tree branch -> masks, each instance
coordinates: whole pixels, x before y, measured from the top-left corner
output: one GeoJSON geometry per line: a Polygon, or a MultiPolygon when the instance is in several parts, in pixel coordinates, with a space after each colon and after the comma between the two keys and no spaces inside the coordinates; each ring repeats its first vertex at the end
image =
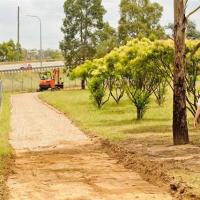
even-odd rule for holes
{"type": "Polygon", "coordinates": [[[200,9],[200,4],[198,7],[189,13],[186,17],[187,19],[196,12],[200,9]]]}
{"type": "Polygon", "coordinates": [[[187,95],[186,97],[186,100],[189,105],[189,108],[187,105],[187,109],[193,114],[194,117],[195,115],[195,105],[193,104],[192,103],[189,99],[187,95]]]}
{"type": "Polygon", "coordinates": [[[187,5],[189,0],[186,0],[185,3],[185,11],[186,13],[187,5]]]}
{"type": "Polygon", "coordinates": [[[192,59],[192,58],[198,50],[200,47],[200,41],[195,47],[191,54],[190,58],[192,59]]]}

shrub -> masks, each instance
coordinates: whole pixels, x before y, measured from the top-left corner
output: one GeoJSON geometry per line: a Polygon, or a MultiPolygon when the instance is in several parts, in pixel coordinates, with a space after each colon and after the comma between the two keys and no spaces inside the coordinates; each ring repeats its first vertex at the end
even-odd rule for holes
{"type": "Polygon", "coordinates": [[[106,93],[107,87],[107,86],[105,78],[104,78],[100,76],[96,76],[92,77],[89,81],[89,83],[88,87],[91,94],[91,96],[90,96],[94,104],[95,105],[99,108],[101,108],[108,100],[109,102],[110,95],[107,96],[107,91],[106,93]]]}

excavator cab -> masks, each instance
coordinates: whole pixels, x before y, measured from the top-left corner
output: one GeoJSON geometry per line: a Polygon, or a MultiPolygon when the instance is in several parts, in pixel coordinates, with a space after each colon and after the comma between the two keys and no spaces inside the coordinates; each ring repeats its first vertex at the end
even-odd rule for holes
{"type": "Polygon", "coordinates": [[[62,89],[64,88],[64,84],[61,79],[60,74],[60,69],[54,69],[51,73],[51,71],[40,72],[39,74],[40,80],[39,87],[38,91],[42,91],[50,89],[53,90],[57,90],[62,89]]]}
{"type": "Polygon", "coordinates": [[[46,71],[44,72],[40,72],[39,74],[40,80],[48,80],[52,79],[51,72],[50,71],[46,71]]]}

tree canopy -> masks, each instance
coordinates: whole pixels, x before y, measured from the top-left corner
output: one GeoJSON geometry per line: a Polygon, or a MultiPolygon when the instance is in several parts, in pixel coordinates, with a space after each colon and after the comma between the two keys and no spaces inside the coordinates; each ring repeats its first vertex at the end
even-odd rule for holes
{"type": "Polygon", "coordinates": [[[119,38],[122,44],[123,43],[124,43],[128,40],[139,37],[146,37],[152,39],[159,39],[163,38],[164,34],[164,29],[160,26],[160,21],[162,14],[163,9],[161,5],[157,3],[151,3],[150,0],[121,0],[120,8],[121,12],[121,17],[119,23],[119,38]]]}
{"type": "MultiPolygon", "coordinates": [[[[195,23],[196,22],[191,21],[193,20],[188,20],[187,24],[187,28],[186,33],[188,39],[200,39],[200,31],[196,29],[198,28],[197,27],[195,23]]],[[[174,29],[174,25],[173,23],[169,23],[166,27],[167,30],[168,28],[171,32],[173,36],[174,29]]]]}
{"type": "MultiPolygon", "coordinates": [[[[151,41],[148,39],[144,38],[142,39],[134,39],[130,41],[125,45],[115,49],[102,58],[100,59],[89,60],[72,71],[71,76],[74,78],[84,78],[88,80],[89,85],[93,83],[95,87],[100,86],[97,90],[99,93],[92,96],[102,98],[97,100],[99,108],[107,101],[108,97],[112,97],[118,104],[125,92],[136,107],[138,111],[138,119],[142,118],[148,107],[150,96],[154,95],[159,105],[163,104],[165,92],[167,85],[173,90],[173,71],[174,49],[173,40],[161,40],[151,41]],[[110,92],[106,94],[106,88],[110,92]]],[[[200,73],[200,49],[196,48],[199,42],[198,40],[187,40],[187,52],[186,56],[187,62],[187,109],[195,116],[196,107],[196,103],[199,92],[197,89],[197,77],[200,73]]],[[[90,91],[94,92],[90,85],[90,91]]]]}
{"type": "Polygon", "coordinates": [[[18,48],[18,45],[12,40],[7,41],[9,42],[4,42],[0,44],[0,61],[15,61],[22,60],[23,56],[22,50],[20,45],[18,48]]]}
{"type": "Polygon", "coordinates": [[[118,36],[117,32],[114,28],[109,25],[109,23],[104,23],[103,29],[97,32],[98,40],[99,40],[98,44],[96,48],[96,52],[95,56],[96,58],[100,58],[106,55],[107,54],[116,47],[118,46],[118,36]]]}
{"type": "Polygon", "coordinates": [[[103,15],[105,14],[105,10],[102,4],[102,0],[66,0],[64,4],[64,9],[65,17],[63,23],[62,31],[64,34],[64,40],[60,43],[60,47],[63,53],[66,63],[66,65],[71,67],[82,63],[86,60],[94,57],[96,51],[96,47],[98,40],[96,32],[103,29],[103,15]]]}

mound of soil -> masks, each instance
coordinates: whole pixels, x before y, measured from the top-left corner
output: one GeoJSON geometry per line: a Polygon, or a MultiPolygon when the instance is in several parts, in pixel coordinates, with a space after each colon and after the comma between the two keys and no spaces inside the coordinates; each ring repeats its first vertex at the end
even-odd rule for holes
{"type": "Polygon", "coordinates": [[[200,196],[192,192],[191,187],[186,184],[185,182],[178,180],[170,174],[170,170],[177,168],[183,168],[183,165],[187,163],[189,159],[195,159],[195,155],[200,151],[200,148],[190,145],[186,146],[174,147],[163,147],[165,146],[159,147],[155,147],[147,148],[141,145],[134,144],[134,142],[130,140],[125,141],[121,142],[111,142],[107,140],[101,140],[102,146],[106,152],[108,154],[112,157],[118,159],[120,164],[121,162],[126,168],[131,169],[137,172],[141,175],[143,179],[160,187],[168,188],[171,192],[174,198],[184,200],[188,199],[191,200],[200,200],[200,196]],[[188,158],[190,152],[193,156],[188,158]],[[177,154],[173,155],[173,154],[175,149],[177,154]]]}

